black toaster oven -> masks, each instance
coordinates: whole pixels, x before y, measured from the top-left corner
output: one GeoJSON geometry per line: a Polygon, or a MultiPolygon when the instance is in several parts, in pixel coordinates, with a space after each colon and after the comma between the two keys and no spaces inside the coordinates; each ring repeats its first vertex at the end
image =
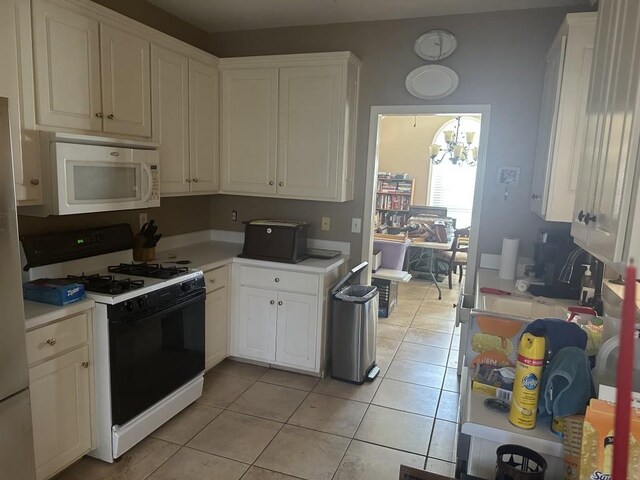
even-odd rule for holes
{"type": "Polygon", "coordinates": [[[239,257],[287,263],[297,263],[307,258],[307,233],[309,224],[305,222],[280,220],[253,220],[246,223],[243,251],[239,257]]]}

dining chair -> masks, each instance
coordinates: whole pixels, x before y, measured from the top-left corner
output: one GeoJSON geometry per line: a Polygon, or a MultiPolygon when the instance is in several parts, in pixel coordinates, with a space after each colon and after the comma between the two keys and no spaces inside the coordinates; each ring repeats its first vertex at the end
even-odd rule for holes
{"type": "Polygon", "coordinates": [[[452,276],[459,268],[459,284],[462,280],[463,272],[463,268],[466,267],[468,255],[470,227],[455,230],[451,250],[444,251],[440,253],[440,258],[441,258],[448,262],[448,277],[449,289],[452,289],[452,276]]]}

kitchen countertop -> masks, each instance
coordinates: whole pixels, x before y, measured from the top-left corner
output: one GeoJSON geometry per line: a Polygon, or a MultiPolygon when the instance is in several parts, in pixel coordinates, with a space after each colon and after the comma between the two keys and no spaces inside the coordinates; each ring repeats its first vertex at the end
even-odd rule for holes
{"type": "Polygon", "coordinates": [[[294,270],[320,274],[325,273],[343,264],[349,257],[345,255],[340,255],[331,259],[319,259],[311,258],[295,264],[266,261],[236,257],[242,252],[243,244],[215,241],[208,241],[187,246],[159,251],[156,261],[163,263],[170,263],[180,260],[188,260],[192,262],[187,266],[207,271],[231,263],[256,266],[266,268],[294,270]]]}
{"type": "MultiPolygon", "coordinates": [[[[622,301],[624,294],[624,285],[621,285],[614,283],[610,280],[605,280],[603,283],[603,288],[602,293],[604,304],[604,312],[616,318],[621,318],[622,312],[622,301]]],[[[640,288],[636,288],[636,321],[640,323],[640,288]]]]}
{"type": "Polygon", "coordinates": [[[60,306],[48,304],[29,301],[24,301],[25,321],[25,327],[27,331],[75,314],[91,309],[95,306],[95,302],[89,298],[84,300],[78,301],[65,306],[60,306]]]}

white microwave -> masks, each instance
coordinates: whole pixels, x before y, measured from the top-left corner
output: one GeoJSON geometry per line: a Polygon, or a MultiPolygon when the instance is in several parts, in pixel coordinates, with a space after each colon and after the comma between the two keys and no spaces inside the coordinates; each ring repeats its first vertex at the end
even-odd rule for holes
{"type": "Polygon", "coordinates": [[[21,209],[20,213],[30,215],[61,215],[133,209],[141,209],[160,206],[160,190],[159,153],[155,150],[113,146],[80,144],[61,142],[52,142],[48,145],[48,158],[42,162],[48,164],[44,174],[45,180],[44,189],[45,201],[43,207],[29,207],[21,209]]]}

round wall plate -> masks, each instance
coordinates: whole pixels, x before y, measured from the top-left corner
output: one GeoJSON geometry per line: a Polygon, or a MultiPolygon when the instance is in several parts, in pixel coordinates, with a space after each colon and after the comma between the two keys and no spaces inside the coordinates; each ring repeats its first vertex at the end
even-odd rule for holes
{"type": "Polygon", "coordinates": [[[415,69],[408,74],[405,84],[408,91],[414,96],[422,99],[433,100],[444,98],[451,94],[457,89],[459,78],[457,74],[451,69],[447,67],[439,65],[427,65],[415,69]]]}
{"type": "Polygon", "coordinates": [[[457,40],[454,34],[445,30],[431,30],[417,39],[414,45],[414,49],[417,55],[426,60],[433,61],[441,60],[449,56],[454,53],[457,47],[457,40]]]}

